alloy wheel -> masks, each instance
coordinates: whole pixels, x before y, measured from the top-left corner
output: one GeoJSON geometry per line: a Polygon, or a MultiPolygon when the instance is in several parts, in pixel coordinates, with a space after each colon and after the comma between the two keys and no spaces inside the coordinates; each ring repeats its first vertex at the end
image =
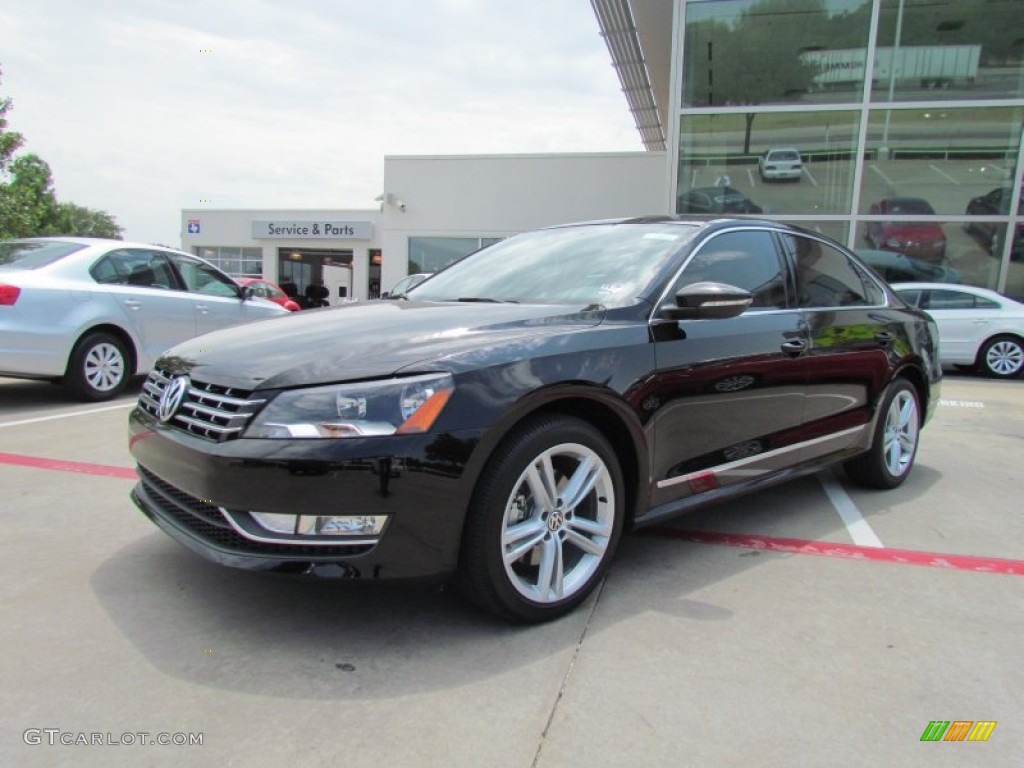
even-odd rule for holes
{"type": "Polygon", "coordinates": [[[615,516],[615,489],[610,471],[598,454],[586,446],[574,443],[563,443],[545,450],[526,467],[515,484],[506,504],[501,531],[502,556],[506,573],[511,584],[520,595],[536,603],[553,603],[569,597],[588,585],[594,573],[600,568],[613,535],[615,516]]]}

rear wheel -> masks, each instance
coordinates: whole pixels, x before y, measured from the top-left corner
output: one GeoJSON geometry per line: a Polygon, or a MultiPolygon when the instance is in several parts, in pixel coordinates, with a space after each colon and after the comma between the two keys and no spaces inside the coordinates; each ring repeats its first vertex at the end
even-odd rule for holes
{"type": "Polygon", "coordinates": [[[511,434],[494,455],[480,482],[471,502],[463,541],[458,586],[469,599],[486,610],[521,622],[541,622],[565,615],[585,599],[601,580],[614,554],[622,530],[625,505],[622,476],[614,451],[601,433],[587,422],[567,416],[549,415],[528,422],[511,434]]]}
{"type": "Polygon", "coordinates": [[[1024,368],[1024,345],[1020,339],[1008,335],[991,339],[983,346],[979,355],[978,364],[984,372],[990,376],[1000,378],[1012,378],[1018,376],[1024,368]]]}
{"type": "Polygon", "coordinates": [[[112,334],[97,332],[83,337],[73,350],[64,381],[69,388],[82,399],[90,401],[99,401],[113,398],[124,389],[129,375],[127,350],[123,342],[112,334]]]}
{"type": "Polygon", "coordinates": [[[868,452],[845,463],[846,473],[855,481],[864,486],[880,489],[890,489],[899,486],[911,472],[916,456],[920,424],[920,411],[917,392],[906,379],[896,379],[881,404],[882,421],[878,426],[871,448],[868,452]]]}

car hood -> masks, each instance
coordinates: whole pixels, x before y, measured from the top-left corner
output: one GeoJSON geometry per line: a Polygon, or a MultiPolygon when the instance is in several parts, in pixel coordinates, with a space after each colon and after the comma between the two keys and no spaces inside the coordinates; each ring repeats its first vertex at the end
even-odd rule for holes
{"type": "Polygon", "coordinates": [[[169,373],[194,375],[205,382],[247,390],[310,385],[393,375],[404,368],[418,367],[427,370],[444,366],[444,360],[457,369],[457,356],[522,338],[593,327],[601,322],[605,312],[565,306],[485,303],[432,303],[400,301],[378,301],[295,313],[269,321],[252,323],[208,334],[173,347],[162,356],[156,366],[169,373]]]}

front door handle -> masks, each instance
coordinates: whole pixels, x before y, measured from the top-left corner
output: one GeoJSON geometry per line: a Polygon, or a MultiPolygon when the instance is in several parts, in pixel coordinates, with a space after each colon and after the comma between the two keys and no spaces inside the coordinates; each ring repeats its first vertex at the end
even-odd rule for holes
{"type": "Polygon", "coordinates": [[[124,301],[125,306],[133,310],[137,310],[141,307],[141,302],[134,300],[129,300],[124,301]]]}
{"type": "Polygon", "coordinates": [[[806,350],[807,346],[806,342],[799,340],[792,340],[781,343],[781,348],[783,352],[792,357],[796,357],[802,354],[806,350]]]}
{"type": "Polygon", "coordinates": [[[895,335],[892,333],[887,331],[883,331],[875,334],[875,339],[880,345],[884,346],[888,346],[895,339],[895,335]]]}

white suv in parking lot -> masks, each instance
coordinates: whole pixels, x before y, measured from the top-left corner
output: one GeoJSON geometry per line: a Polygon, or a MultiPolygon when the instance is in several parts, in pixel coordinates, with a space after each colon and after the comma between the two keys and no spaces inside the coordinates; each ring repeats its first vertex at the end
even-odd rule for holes
{"type": "Polygon", "coordinates": [[[800,153],[797,149],[790,147],[773,147],[765,151],[760,157],[758,163],[759,175],[763,181],[782,180],[800,180],[802,173],[802,158],[800,153]]]}

